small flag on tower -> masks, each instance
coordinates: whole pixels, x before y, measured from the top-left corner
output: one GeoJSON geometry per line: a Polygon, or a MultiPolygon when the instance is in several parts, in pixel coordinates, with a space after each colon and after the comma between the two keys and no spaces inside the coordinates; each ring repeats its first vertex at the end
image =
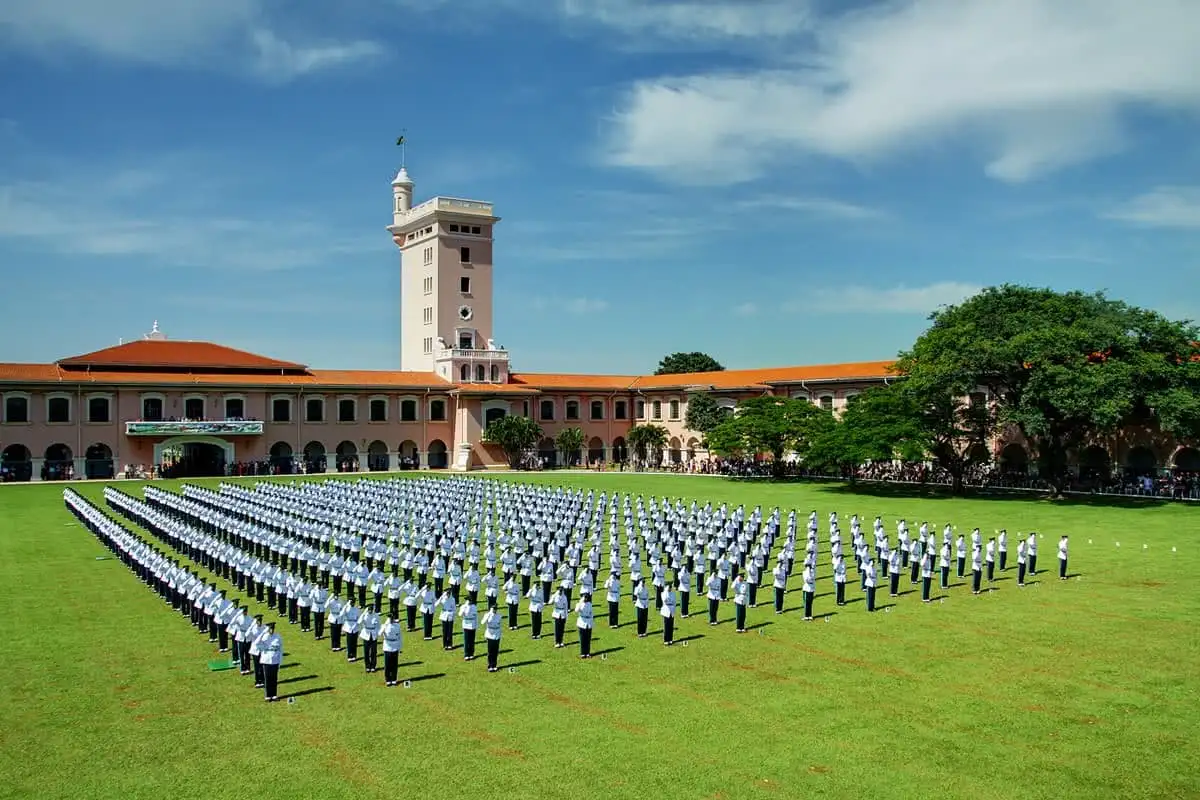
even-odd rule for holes
{"type": "Polygon", "coordinates": [[[397,138],[396,144],[397,146],[401,146],[405,144],[405,137],[402,135],[397,138]]]}

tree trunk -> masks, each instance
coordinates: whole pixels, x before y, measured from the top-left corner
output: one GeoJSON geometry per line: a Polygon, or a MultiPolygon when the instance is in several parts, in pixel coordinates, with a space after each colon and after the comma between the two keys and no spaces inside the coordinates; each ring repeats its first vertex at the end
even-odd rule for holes
{"type": "Polygon", "coordinates": [[[956,470],[951,473],[952,481],[951,491],[953,495],[958,496],[965,494],[965,484],[963,472],[960,470],[956,470]]]}

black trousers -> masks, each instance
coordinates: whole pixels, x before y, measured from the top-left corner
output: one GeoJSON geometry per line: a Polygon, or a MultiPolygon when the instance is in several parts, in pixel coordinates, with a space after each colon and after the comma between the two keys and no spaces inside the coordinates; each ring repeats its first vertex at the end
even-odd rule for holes
{"type": "Polygon", "coordinates": [[[987,580],[990,582],[994,581],[995,564],[993,560],[986,562],[987,572],[987,580]]]}
{"type": "Polygon", "coordinates": [[[719,599],[708,598],[708,616],[710,625],[718,623],[717,622],[719,607],[719,599]]]}
{"type": "Polygon", "coordinates": [[[378,639],[367,639],[363,641],[365,669],[369,671],[374,671],[377,667],[378,639]]]}
{"type": "Polygon", "coordinates": [[[218,628],[218,643],[220,651],[227,651],[229,644],[227,628],[221,624],[218,628]]]}
{"type": "Polygon", "coordinates": [[[965,565],[966,561],[965,557],[957,557],[957,577],[961,578],[964,577],[965,565]]]}
{"type": "Polygon", "coordinates": [[[293,624],[297,622],[299,608],[297,598],[289,597],[287,603],[288,618],[289,622],[293,624]]]}
{"type": "Polygon", "coordinates": [[[1059,558],[1059,575],[1060,579],[1065,579],[1067,576],[1067,559],[1063,558],[1059,558]]]}
{"type": "Polygon", "coordinates": [[[321,639],[324,633],[326,614],[324,611],[316,611],[314,614],[314,630],[316,639],[321,639]]]}
{"type": "Polygon", "coordinates": [[[940,572],[941,588],[945,589],[948,588],[949,572],[949,567],[941,567],[940,572]]]}
{"type": "Polygon", "coordinates": [[[839,606],[845,606],[845,581],[835,581],[836,604],[839,606]]]}
{"type": "MultiPolygon", "coordinates": [[[[272,586],[268,588],[267,595],[267,605],[274,608],[277,602],[277,593],[275,588],[272,586]]],[[[263,597],[259,596],[259,600],[261,601],[263,597]]]]}
{"type": "Polygon", "coordinates": [[[423,633],[423,637],[427,640],[432,639],[433,633],[433,613],[425,613],[422,615],[423,633]]]}
{"type": "Polygon", "coordinates": [[[543,624],[543,615],[542,611],[531,611],[531,616],[532,638],[536,639],[540,638],[543,624]]]}
{"type": "Polygon", "coordinates": [[[674,626],[674,616],[670,617],[663,617],[663,641],[669,644],[673,642],[674,626]]]}
{"type": "Polygon", "coordinates": [[[913,560],[910,565],[910,582],[915,584],[918,579],[918,575],[919,565],[917,561],[913,560]]]}
{"type": "Polygon", "coordinates": [[[931,598],[931,593],[932,575],[928,576],[924,576],[922,582],[922,600],[928,602],[931,598]]]}
{"type": "Polygon", "coordinates": [[[608,601],[608,623],[610,627],[619,627],[619,602],[608,601]]]}
{"type": "Polygon", "coordinates": [[[1000,570],[1002,571],[1006,570],[1007,566],[1007,551],[1003,550],[999,552],[1000,562],[1000,570]]]}
{"type": "Polygon", "coordinates": [[[581,656],[590,656],[591,650],[592,628],[578,628],[580,649],[581,656]]]}
{"type": "Polygon", "coordinates": [[[507,608],[508,612],[508,625],[510,629],[517,629],[519,604],[509,603],[507,608]]]}
{"type": "Polygon", "coordinates": [[[805,619],[811,619],[813,616],[813,603],[815,593],[810,591],[802,592],[803,597],[804,613],[803,615],[805,619]]]}
{"type": "Polygon", "coordinates": [[[746,615],[746,606],[743,604],[735,603],[735,627],[737,631],[741,631],[745,629],[746,615]]]}
{"type": "Polygon", "coordinates": [[[260,688],[264,686],[265,679],[264,672],[259,656],[252,656],[254,675],[254,684],[256,688],[260,688]]]}
{"type": "Polygon", "coordinates": [[[974,593],[979,593],[980,591],[982,576],[982,570],[972,570],[972,588],[974,593]]]}
{"type": "Polygon", "coordinates": [[[339,623],[332,623],[330,627],[331,639],[331,648],[334,650],[339,650],[342,645],[342,625],[339,623]]]}
{"type": "Polygon", "coordinates": [[[1026,571],[1026,564],[1018,561],[1018,585],[1023,585],[1025,581],[1026,571]]]}
{"type": "Polygon", "coordinates": [[[278,678],[279,668],[279,664],[263,664],[262,668],[264,680],[264,695],[266,699],[271,699],[277,697],[278,678]]]}
{"type": "Polygon", "coordinates": [[[241,642],[240,653],[240,671],[244,674],[249,672],[251,668],[251,659],[248,642],[241,642]]]}
{"type": "Polygon", "coordinates": [[[463,631],[464,645],[464,658],[469,659],[474,658],[475,652],[476,629],[464,627],[463,631]]]}
{"type": "Polygon", "coordinates": [[[872,586],[868,586],[866,589],[867,597],[867,608],[868,612],[873,612],[875,609],[875,601],[876,587],[872,586]]]}
{"type": "Polygon", "coordinates": [[[748,591],[748,599],[749,605],[753,607],[757,605],[757,596],[758,584],[750,581],[748,591]]]}
{"type": "Polygon", "coordinates": [[[689,616],[689,612],[690,592],[684,591],[680,591],[680,612],[683,617],[689,616]]]}
{"type": "Polygon", "coordinates": [[[302,631],[308,631],[311,626],[311,607],[307,606],[300,607],[300,622],[302,631]]]}
{"type": "Polygon", "coordinates": [[[500,639],[486,639],[487,649],[487,654],[488,670],[494,670],[498,668],[498,659],[500,647],[500,639]]]}
{"type": "Polygon", "coordinates": [[[384,662],[385,682],[390,683],[388,684],[397,682],[398,664],[399,651],[394,651],[384,650],[384,662]]]}
{"type": "Polygon", "coordinates": [[[554,638],[556,646],[563,644],[565,632],[565,618],[553,618],[554,638]]]}
{"type": "Polygon", "coordinates": [[[416,627],[416,619],[417,607],[414,605],[406,605],[405,609],[406,613],[407,630],[414,631],[416,627]]]}
{"type": "Polygon", "coordinates": [[[447,650],[452,649],[454,633],[453,621],[441,621],[441,635],[443,648],[447,650]]]}
{"type": "Polygon", "coordinates": [[[898,595],[899,581],[899,571],[895,571],[889,574],[890,588],[890,593],[893,597],[898,595]]]}
{"type": "Polygon", "coordinates": [[[638,636],[645,636],[647,631],[648,621],[648,608],[636,608],[636,616],[637,632],[638,636]]]}
{"type": "Polygon", "coordinates": [[[392,618],[399,619],[399,598],[389,598],[389,613],[392,618]]]}
{"type": "Polygon", "coordinates": [[[785,589],[780,587],[775,587],[775,594],[774,605],[776,613],[782,613],[784,604],[785,589]]]}
{"type": "Polygon", "coordinates": [[[359,637],[357,633],[346,633],[347,647],[347,660],[357,660],[358,652],[359,637]]]}
{"type": "Polygon", "coordinates": [[[1027,558],[1028,564],[1028,573],[1032,575],[1036,574],[1037,555],[1033,554],[1029,554],[1027,558]]]}

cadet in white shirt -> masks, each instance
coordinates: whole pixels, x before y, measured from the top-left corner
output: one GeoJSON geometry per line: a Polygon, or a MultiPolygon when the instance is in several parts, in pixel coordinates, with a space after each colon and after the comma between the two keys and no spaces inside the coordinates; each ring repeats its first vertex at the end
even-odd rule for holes
{"type": "Polygon", "coordinates": [[[311,601],[314,618],[314,635],[316,640],[321,640],[324,634],[329,597],[329,591],[322,585],[318,584],[313,587],[311,594],[311,601]]]}
{"type": "Polygon", "coordinates": [[[267,623],[265,634],[259,641],[260,661],[262,666],[264,681],[264,692],[265,700],[269,702],[277,701],[278,675],[283,655],[283,644],[281,636],[275,632],[275,622],[271,621],[267,623]]]}
{"type": "Polygon", "coordinates": [[[1067,580],[1068,548],[1068,536],[1064,535],[1060,539],[1058,546],[1059,574],[1060,580],[1067,580]]]}
{"type": "Polygon", "coordinates": [[[782,614],[784,610],[784,600],[786,589],[787,575],[787,567],[784,561],[779,560],[773,572],[774,600],[774,609],[776,614],[782,614]]]}
{"type": "Polygon", "coordinates": [[[419,595],[420,605],[418,609],[422,616],[422,621],[423,639],[428,641],[433,639],[433,621],[436,601],[437,599],[432,587],[431,582],[427,582],[419,595]]]}
{"type": "Polygon", "coordinates": [[[865,588],[867,596],[867,612],[875,612],[876,576],[875,563],[871,560],[867,560],[864,568],[865,588]]]}
{"type": "Polygon", "coordinates": [[[815,594],[815,570],[810,566],[805,566],[802,575],[803,620],[813,620],[813,605],[815,594]]]}
{"type": "MultiPolygon", "coordinates": [[[[472,661],[475,657],[475,648],[476,632],[478,625],[478,608],[468,595],[464,601],[458,613],[462,620],[464,644],[464,661],[472,661]]],[[[541,592],[539,587],[537,591],[541,592]]]]}
{"type": "Polygon", "coordinates": [[[340,652],[342,648],[342,633],[345,616],[346,606],[342,600],[335,595],[330,595],[327,605],[327,610],[330,626],[331,652],[340,652]]]}
{"type": "Polygon", "coordinates": [[[453,639],[454,635],[454,623],[457,612],[457,604],[448,588],[442,594],[435,603],[435,607],[440,609],[439,618],[441,625],[442,646],[446,652],[454,649],[453,639]]]}
{"type": "Polygon", "coordinates": [[[718,615],[721,596],[721,578],[717,572],[713,572],[709,576],[706,583],[707,590],[708,610],[709,626],[716,626],[718,623],[718,615]]]}
{"type": "Polygon", "coordinates": [[[985,551],[985,558],[987,573],[987,579],[989,583],[994,582],[995,564],[995,542],[994,538],[989,538],[985,551]]]}
{"type": "Polygon", "coordinates": [[[264,680],[260,660],[259,640],[265,630],[265,626],[261,623],[263,618],[261,614],[254,616],[247,629],[246,636],[247,648],[252,664],[255,688],[262,688],[264,680]]]}
{"type": "Polygon", "coordinates": [[[358,646],[361,611],[354,603],[353,598],[347,601],[343,615],[344,631],[346,642],[347,661],[352,664],[358,660],[358,646]]]}
{"type": "Polygon", "coordinates": [[[521,596],[520,587],[515,578],[511,577],[504,584],[508,618],[508,626],[509,630],[518,630],[518,625],[519,603],[521,596]]]}
{"type": "Polygon", "coordinates": [[[1035,532],[1031,532],[1028,537],[1026,545],[1026,550],[1028,566],[1028,575],[1036,575],[1037,555],[1037,540],[1038,534],[1035,532]]]}
{"type": "Polygon", "coordinates": [[[747,582],[743,578],[740,573],[733,581],[732,587],[733,591],[733,600],[735,607],[735,628],[736,632],[741,633],[746,631],[746,613],[749,591],[747,582]]]}
{"type": "Polygon", "coordinates": [[[501,615],[495,607],[489,607],[483,618],[487,651],[488,672],[496,672],[498,668],[498,658],[500,647],[501,634],[503,626],[501,615]]]}
{"type": "Polygon", "coordinates": [[[621,584],[618,573],[613,571],[605,582],[606,596],[608,607],[608,623],[610,627],[614,629],[619,628],[619,607],[621,584]]]}
{"type": "Polygon", "coordinates": [[[402,647],[402,630],[395,613],[388,615],[387,621],[380,630],[380,634],[383,641],[385,686],[397,686],[398,660],[402,647]]]}
{"type": "Polygon", "coordinates": [[[552,617],[554,632],[555,649],[564,647],[565,626],[569,608],[569,603],[564,592],[560,587],[552,597],[552,617]]]}
{"type": "Polygon", "coordinates": [[[594,622],[592,605],[588,596],[584,594],[575,608],[577,619],[576,623],[579,636],[580,652],[580,658],[587,659],[591,657],[591,641],[594,622]]]}
{"type": "Polygon", "coordinates": [[[1025,584],[1027,551],[1025,539],[1020,539],[1017,545],[1017,560],[1018,572],[1017,585],[1023,587],[1025,584]]]}
{"type": "Polygon", "coordinates": [[[377,671],[378,638],[380,627],[380,615],[374,611],[373,605],[368,604],[361,616],[359,637],[363,644],[365,672],[372,673],[377,671]]]}
{"type": "MultiPolygon", "coordinates": [[[[528,600],[529,609],[531,620],[531,638],[536,640],[541,638],[541,634],[543,622],[543,610],[545,605],[545,601],[543,593],[539,587],[534,587],[525,592],[525,596],[528,600]]],[[[565,591],[561,587],[559,591],[565,591]]]]}
{"type": "Polygon", "coordinates": [[[673,645],[673,641],[675,608],[675,595],[668,584],[664,589],[662,600],[659,611],[663,621],[663,640],[665,645],[669,646],[673,645]]]}
{"type": "Polygon", "coordinates": [[[676,580],[681,618],[689,618],[689,605],[691,586],[691,577],[686,566],[682,564],[676,571],[676,580]]]}
{"type": "Polygon", "coordinates": [[[833,566],[835,589],[835,598],[837,606],[845,606],[846,567],[844,557],[839,555],[835,558],[833,566]]]}
{"type": "Polygon", "coordinates": [[[649,601],[650,601],[649,591],[644,580],[638,580],[633,592],[636,619],[637,637],[644,638],[647,634],[649,601]]]}
{"type": "Polygon", "coordinates": [[[998,534],[999,568],[1002,572],[1006,570],[1007,566],[1007,533],[1005,529],[1001,529],[998,534]]]}

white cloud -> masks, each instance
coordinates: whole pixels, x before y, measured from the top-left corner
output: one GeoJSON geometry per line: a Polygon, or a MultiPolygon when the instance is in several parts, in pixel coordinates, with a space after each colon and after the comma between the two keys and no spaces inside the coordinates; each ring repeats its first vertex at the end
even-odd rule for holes
{"type": "Polygon", "coordinates": [[[744,302],[734,307],[733,311],[734,315],[745,317],[753,316],[758,313],[758,306],[752,302],[744,302]]]}
{"type": "Polygon", "coordinates": [[[880,4],[816,22],[812,38],[796,37],[789,57],[764,59],[754,68],[737,72],[709,72],[639,81],[628,90],[615,116],[609,155],[610,163],[654,171],[680,182],[721,184],[754,179],[782,158],[814,154],[862,164],[965,135],[981,154],[987,174],[1002,181],[1021,181],[1114,152],[1126,142],[1123,115],[1131,109],[1200,109],[1200,52],[1195,31],[1200,29],[1200,4],[1186,0],[1089,0],[1068,4],[1053,0],[909,0],[880,4]]]}
{"type": "Polygon", "coordinates": [[[1194,229],[1200,229],[1200,186],[1161,186],[1128,201],[1103,215],[1107,218],[1143,227],[1194,229]]]}
{"type": "Polygon", "coordinates": [[[929,314],[941,306],[957,304],[982,290],[981,286],[960,282],[948,281],[935,283],[920,287],[899,286],[888,288],[853,286],[817,289],[810,299],[785,303],[785,311],[813,313],[874,313],[929,314]]]}
{"type": "Polygon", "coordinates": [[[884,219],[888,214],[878,209],[829,198],[794,196],[767,196],[735,202],[735,206],[740,209],[749,210],[774,210],[791,212],[828,219],[861,220],[884,219]]]}
{"type": "Polygon", "coordinates": [[[689,40],[778,38],[794,34],[807,28],[812,20],[805,0],[694,0],[679,2],[644,2],[640,0],[557,0],[553,5],[567,19],[598,24],[630,34],[645,34],[664,39],[689,40]]]}
{"type": "Polygon", "coordinates": [[[376,44],[367,41],[297,43],[283,38],[275,29],[265,0],[105,0],[8,0],[0,5],[0,49],[10,48],[35,54],[50,60],[62,60],[79,52],[119,61],[161,66],[243,71],[275,81],[297,77],[320,70],[378,56],[382,49],[376,44]]]}
{"type": "MultiPolygon", "coordinates": [[[[158,267],[245,270],[285,270],[334,265],[357,253],[390,250],[390,243],[379,242],[364,230],[361,237],[350,232],[334,230],[291,209],[287,219],[243,218],[172,205],[170,186],[179,185],[181,174],[172,159],[171,171],[146,168],[88,172],[76,170],[68,177],[36,181],[20,180],[0,181],[0,243],[12,250],[96,258],[135,258],[158,267]],[[88,214],[78,213],[80,185],[88,186],[88,214]]],[[[203,193],[204,179],[188,177],[184,182],[195,189],[192,199],[203,193]]]]}
{"type": "Polygon", "coordinates": [[[585,297],[561,297],[539,296],[531,299],[530,304],[533,309],[550,313],[565,313],[580,316],[603,312],[609,308],[609,303],[604,299],[585,297]]]}

